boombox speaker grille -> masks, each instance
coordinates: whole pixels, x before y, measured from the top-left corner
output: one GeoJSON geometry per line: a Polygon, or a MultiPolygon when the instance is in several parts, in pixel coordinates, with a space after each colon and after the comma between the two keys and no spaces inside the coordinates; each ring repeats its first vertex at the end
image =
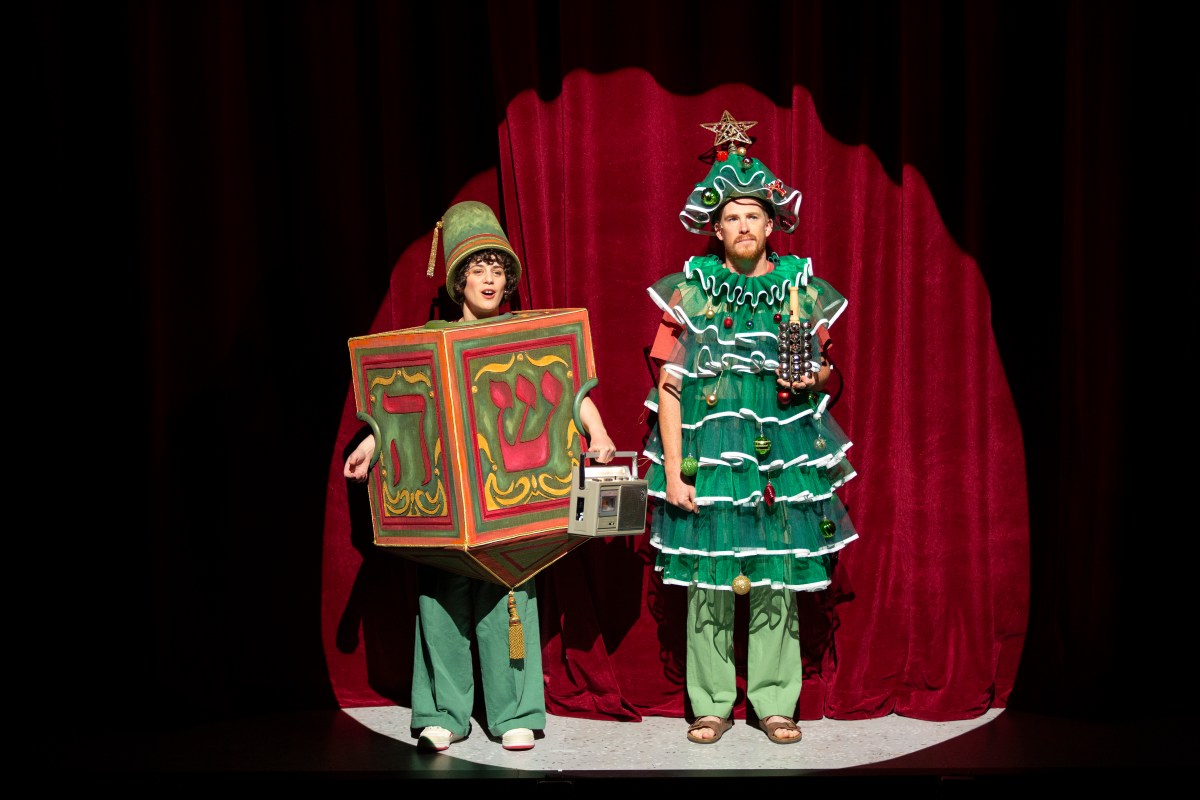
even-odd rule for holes
{"type": "Polygon", "coordinates": [[[636,485],[621,486],[619,509],[617,525],[620,531],[635,531],[644,530],[646,525],[647,493],[645,482],[638,482],[636,485]]]}

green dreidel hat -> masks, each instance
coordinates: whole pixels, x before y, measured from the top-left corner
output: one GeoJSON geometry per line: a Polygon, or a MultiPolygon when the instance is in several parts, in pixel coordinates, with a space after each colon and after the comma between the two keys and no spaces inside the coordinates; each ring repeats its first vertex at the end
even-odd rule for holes
{"type": "Polygon", "coordinates": [[[514,262],[514,283],[519,280],[522,269],[521,263],[511,246],[493,211],[486,204],[476,201],[464,201],[451,206],[435,226],[434,237],[428,264],[427,276],[432,277],[434,273],[437,246],[440,230],[443,238],[446,267],[446,288],[454,302],[461,303],[464,299],[454,291],[457,273],[473,254],[485,249],[495,249],[509,254],[514,262]]]}
{"type": "Polygon", "coordinates": [[[689,232],[715,237],[713,222],[720,209],[729,200],[735,198],[752,198],[761,202],[774,219],[776,228],[785,233],[792,233],[796,226],[801,193],[783,183],[758,159],[747,154],[747,148],[752,142],[745,132],[758,122],[738,122],[726,110],[719,122],[700,126],[716,133],[716,157],[708,174],[691,192],[680,215],[681,222],[689,232]]]}

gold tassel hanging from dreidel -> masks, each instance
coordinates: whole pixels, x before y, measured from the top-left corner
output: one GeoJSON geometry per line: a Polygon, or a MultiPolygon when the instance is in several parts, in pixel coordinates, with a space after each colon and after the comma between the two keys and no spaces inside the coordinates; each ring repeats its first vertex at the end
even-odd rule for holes
{"type": "Polygon", "coordinates": [[[511,660],[521,660],[525,658],[525,652],[523,626],[517,612],[513,590],[509,589],[508,598],[509,626],[509,648],[511,660]]]}

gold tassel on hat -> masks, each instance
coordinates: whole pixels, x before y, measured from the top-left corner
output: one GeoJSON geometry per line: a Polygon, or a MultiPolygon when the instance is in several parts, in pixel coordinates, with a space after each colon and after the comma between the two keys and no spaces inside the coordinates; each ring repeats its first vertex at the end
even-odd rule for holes
{"type": "Polygon", "coordinates": [[[513,592],[511,588],[508,595],[509,629],[509,648],[511,660],[521,660],[525,658],[525,651],[523,629],[522,623],[518,616],[513,592]]]}
{"type": "Polygon", "coordinates": [[[435,269],[437,248],[439,237],[439,232],[442,227],[442,220],[439,220],[435,226],[432,244],[427,269],[427,277],[433,277],[435,269]]]}

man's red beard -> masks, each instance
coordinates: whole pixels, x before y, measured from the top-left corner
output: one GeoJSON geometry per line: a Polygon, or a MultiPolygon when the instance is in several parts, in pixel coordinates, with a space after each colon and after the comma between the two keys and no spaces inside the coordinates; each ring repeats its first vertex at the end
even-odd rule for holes
{"type": "Polygon", "coordinates": [[[731,248],[727,248],[727,255],[744,260],[752,260],[756,261],[762,256],[766,249],[765,242],[761,243],[752,239],[748,239],[744,241],[734,241],[731,248]]]}

